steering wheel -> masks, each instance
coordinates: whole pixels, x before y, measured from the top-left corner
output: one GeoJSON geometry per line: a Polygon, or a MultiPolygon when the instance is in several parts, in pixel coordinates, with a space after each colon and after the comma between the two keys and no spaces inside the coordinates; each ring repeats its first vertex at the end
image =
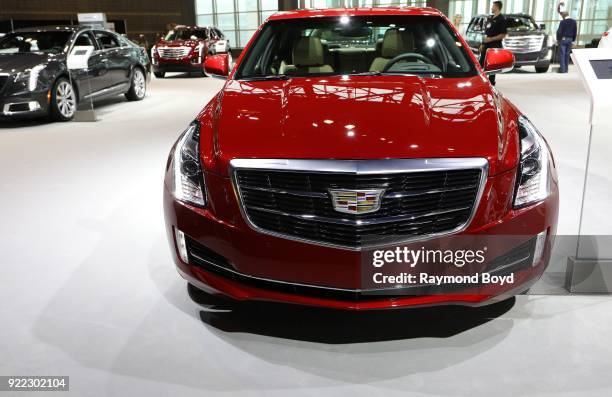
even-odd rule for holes
{"type": "Polygon", "coordinates": [[[397,56],[388,61],[381,72],[387,72],[394,65],[400,61],[407,59],[413,59],[420,60],[424,62],[430,64],[434,63],[427,57],[421,54],[417,53],[405,53],[397,56]]]}

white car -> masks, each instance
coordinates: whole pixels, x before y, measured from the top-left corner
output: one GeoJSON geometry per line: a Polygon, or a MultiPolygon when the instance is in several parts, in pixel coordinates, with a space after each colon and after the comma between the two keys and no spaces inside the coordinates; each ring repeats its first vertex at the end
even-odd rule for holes
{"type": "Polygon", "coordinates": [[[605,32],[604,32],[598,46],[598,48],[608,48],[612,49],[612,28],[605,32]]]}

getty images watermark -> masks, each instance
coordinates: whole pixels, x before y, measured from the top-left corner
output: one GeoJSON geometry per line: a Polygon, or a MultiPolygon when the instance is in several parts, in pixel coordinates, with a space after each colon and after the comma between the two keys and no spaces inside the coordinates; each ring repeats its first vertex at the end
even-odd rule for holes
{"type": "Polygon", "coordinates": [[[421,265],[434,265],[449,266],[458,269],[472,265],[483,265],[487,260],[486,255],[488,248],[484,247],[478,250],[466,249],[457,250],[429,249],[422,247],[418,249],[413,249],[406,247],[396,247],[392,249],[374,251],[372,257],[372,266],[376,269],[372,274],[372,281],[374,285],[394,286],[403,285],[435,285],[439,286],[445,284],[486,284],[509,285],[514,283],[514,273],[503,275],[495,275],[485,272],[479,272],[472,274],[432,274],[426,271],[414,272],[401,271],[390,274],[383,273],[383,267],[394,264],[393,269],[413,269],[421,265]]]}

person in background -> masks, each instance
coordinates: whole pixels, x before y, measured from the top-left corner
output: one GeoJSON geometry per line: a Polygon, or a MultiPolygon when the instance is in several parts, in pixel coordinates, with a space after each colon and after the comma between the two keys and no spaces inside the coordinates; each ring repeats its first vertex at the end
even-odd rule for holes
{"type": "MultiPolygon", "coordinates": [[[[484,68],[486,53],[489,48],[503,48],[502,42],[507,34],[507,25],[505,17],[501,13],[504,4],[500,1],[494,1],[492,5],[491,12],[493,13],[492,17],[488,20],[485,30],[485,35],[484,40],[480,47],[480,63],[484,68]]],[[[492,85],[496,84],[495,74],[488,77],[492,85]]]]}
{"type": "Polygon", "coordinates": [[[560,23],[556,33],[556,37],[559,49],[559,63],[560,61],[559,73],[567,73],[572,44],[576,39],[577,33],[577,24],[575,20],[569,17],[569,14],[564,10],[561,14],[563,19],[560,23]]]}
{"type": "Polygon", "coordinates": [[[453,24],[457,30],[462,35],[464,34],[463,29],[461,25],[462,21],[462,15],[460,14],[454,14],[452,22],[453,24]]]}

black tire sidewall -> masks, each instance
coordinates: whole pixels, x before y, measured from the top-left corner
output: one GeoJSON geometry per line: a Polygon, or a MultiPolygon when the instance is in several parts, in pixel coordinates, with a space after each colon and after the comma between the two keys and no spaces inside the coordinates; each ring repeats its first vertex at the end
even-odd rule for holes
{"type": "Polygon", "coordinates": [[[134,68],[131,78],[130,83],[130,87],[127,93],[126,94],[126,98],[131,101],[138,101],[143,99],[146,95],[147,89],[147,85],[146,78],[143,71],[139,68],[134,68]],[[141,73],[143,77],[145,86],[145,91],[142,97],[139,97],[136,93],[134,81],[135,77],[137,73],[141,73]]]}

